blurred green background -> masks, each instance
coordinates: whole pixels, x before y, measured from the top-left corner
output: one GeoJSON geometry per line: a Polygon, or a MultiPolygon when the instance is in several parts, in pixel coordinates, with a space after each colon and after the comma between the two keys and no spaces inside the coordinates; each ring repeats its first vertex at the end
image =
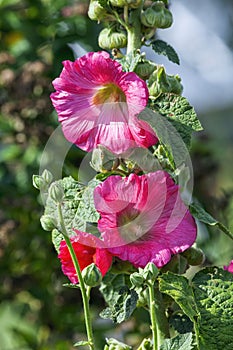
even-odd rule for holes
{"type": "MultiPolygon", "coordinates": [[[[27,350],[31,349],[50,350],[61,350],[72,349],[73,342],[81,339],[84,331],[82,311],[78,291],[61,287],[67,281],[61,272],[60,265],[50,239],[50,235],[42,230],[39,220],[42,213],[38,192],[32,187],[31,177],[39,172],[40,158],[44,147],[49,137],[58,124],[56,115],[52,107],[49,96],[53,90],[51,82],[62,70],[62,60],[67,59],[73,60],[74,56],[69,44],[78,42],[86,50],[97,50],[97,37],[101,27],[87,18],[88,1],[60,0],[0,0],[0,183],[0,307],[0,350],[27,350]]],[[[199,107],[199,116],[205,128],[204,132],[194,138],[192,155],[195,174],[195,194],[212,214],[233,229],[233,185],[232,181],[233,165],[232,159],[233,143],[233,104],[228,103],[217,108],[211,104],[203,110],[199,107]]],[[[223,265],[233,258],[233,244],[217,230],[207,231],[205,227],[200,227],[199,243],[205,250],[210,263],[223,265]]],[[[103,340],[112,325],[98,318],[98,307],[103,303],[97,291],[94,290],[96,303],[92,305],[99,348],[103,349],[103,340]]],[[[65,174],[77,176],[77,168],[83,153],[76,148],[71,148],[66,161],[65,174]]],[[[150,332],[146,324],[147,316],[140,312],[141,323],[139,330],[133,319],[127,324],[127,337],[133,342],[137,334],[150,332]]],[[[122,337],[125,330],[118,326],[116,333],[122,337]]],[[[232,40],[228,40],[227,46],[232,49],[232,40]]]]}

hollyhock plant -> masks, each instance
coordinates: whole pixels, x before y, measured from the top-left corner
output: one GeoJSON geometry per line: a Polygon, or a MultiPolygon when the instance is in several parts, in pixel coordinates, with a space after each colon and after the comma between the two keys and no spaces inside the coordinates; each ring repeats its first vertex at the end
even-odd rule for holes
{"type": "Polygon", "coordinates": [[[136,116],[139,113],[146,107],[148,100],[148,89],[146,83],[133,72],[123,72],[122,67],[118,62],[110,58],[108,52],[90,52],[73,62],[67,60],[63,62],[64,67],[59,77],[52,82],[57,92],[51,93],[51,100],[58,114],[58,118],[61,123],[64,134],[67,139],[85,151],[90,151],[100,145],[107,147],[114,153],[121,153],[132,147],[138,146],[145,147],[149,147],[157,142],[157,138],[154,132],[146,122],[138,120],[136,116]]]}
{"type": "Polygon", "coordinates": [[[231,260],[230,264],[228,266],[224,266],[224,269],[230,272],[231,273],[233,273],[233,260],[231,260]]]}
{"type": "MultiPolygon", "coordinates": [[[[91,238],[91,244],[85,245],[79,243],[79,238],[76,236],[71,236],[70,240],[78,260],[81,271],[90,264],[94,263],[99,269],[103,277],[106,274],[110,267],[112,262],[112,257],[110,253],[105,249],[94,247],[94,236],[88,238],[91,238]]],[[[72,259],[65,240],[61,240],[58,258],[60,259],[63,273],[68,277],[73,284],[77,284],[78,280],[74,265],[73,264],[72,259]]]]}
{"type": "Polygon", "coordinates": [[[104,241],[110,252],[122,260],[126,260],[132,263],[136,267],[145,267],[148,262],[153,262],[157,267],[161,267],[168,263],[172,255],[182,252],[191,246],[194,242],[196,238],[196,225],[194,220],[187,208],[182,201],[180,196],[178,187],[167,173],[163,171],[156,172],[140,176],[133,174],[125,178],[118,176],[111,176],[95,188],[94,195],[95,206],[101,217],[98,223],[98,227],[102,235],[104,241]]]}

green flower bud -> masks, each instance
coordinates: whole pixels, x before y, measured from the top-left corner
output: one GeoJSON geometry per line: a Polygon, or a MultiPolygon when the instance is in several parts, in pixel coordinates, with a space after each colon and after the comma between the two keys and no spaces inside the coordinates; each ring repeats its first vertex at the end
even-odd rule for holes
{"type": "Polygon", "coordinates": [[[46,187],[46,182],[41,176],[37,175],[33,175],[32,179],[33,185],[35,188],[40,190],[45,187],[46,187]]]}
{"type": "Polygon", "coordinates": [[[107,18],[108,17],[108,13],[107,13],[106,9],[103,8],[98,1],[99,0],[91,0],[88,11],[88,15],[91,20],[101,21],[102,20],[107,18]]]}
{"type": "Polygon", "coordinates": [[[190,248],[183,252],[182,255],[182,256],[186,258],[189,265],[194,266],[202,265],[205,260],[205,255],[203,251],[201,249],[193,247],[190,247],[190,248]]]}
{"type": "Polygon", "coordinates": [[[149,339],[144,339],[137,350],[151,350],[153,345],[151,340],[149,339]]]}
{"type": "Polygon", "coordinates": [[[48,185],[53,181],[53,176],[51,172],[50,172],[46,169],[45,169],[42,174],[41,176],[45,181],[48,185]]]}
{"type": "Polygon", "coordinates": [[[148,288],[140,287],[138,288],[136,288],[137,294],[138,294],[137,307],[144,307],[148,305],[149,301],[149,292],[148,288]]]}
{"type": "Polygon", "coordinates": [[[122,48],[127,46],[127,36],[125,32],[112,32],[114,31],[110,28],[105,28],[100,32],[98,42],[100,47],[107,50],[115,48],[122,48]]]}
{"type": "Polygon", "coordinates": [[[87,286],[94,287],[100,285],[100,284],[102,280],[102,275],[100,271],[97,266],[93,263],[83,269],[82,271],[82,275],[84,282],[87,286]]]}
{"type": "Polygon", "coordinates": [[[147,80],[150,76],[154,70],[155,66],[154,64],[149,61],[145,61],[145,62],[138,63],[134,71],[139,77],[145,80],[147,80]]]}
{"type": "Polygon", "coordinates": [[[51,184],[49,188],[49,194],[50,198],[56,202],[57,203],[62,203],[64,196],[64,192],[63,187],[57,182],[55,182],[51,184]]]}
{"type": "Polygon", "coordinates": [[[129,8],[131,8],[135,9],[140,7],[142,2],[142,0],[127,0],[127,1],[129,8]]]}
{"type": "Polygon", "coordinates": [[[112,170],[116,160],[116,157],[109,151],[104,147],[100,145],[95,149],[93,150],[91,162],[91,166],[98,172],[104,172],[112,170]]]}
{"type": "Polygon", "coordinates": [[[148,81],[148,87],[150,96],[156,97],[161,93],[173,93],[179,95],[182,93],[183,87],[180,81],[181,81],[180,77],[177,75],[167,75],[163,66],[157,66],[157,68],[151,75],[148,81]]]}
{"type": "Polygon", "coordinates": [[[136,272],[130,275],[130,280],[133,286],[137,287],[141,287],[139,286],[143,285],[144,281],[144,279],[142,275],[140,273],[136,272]]]}
{"type": "Polygon", "coordinates": [[[128,1],[126,0],[110,0],[111,5],[115,7],[123,7],[128,5],[128,1]]]}
{"type": "Polygon", "coordinates": [[[159,271],[159,270],[155,265],[154,263],[150,262],[146,265],[146,266],[143,271],[143,276],[146,281],[155,281],[158,275],[159,271]]]}
{"type": "Polygon", "coordinates": [[[141,15],[141,23],[147,27],[156,28],[161,28],[163,29],[168,28],[172,25],[173,21],[172,13],[166,8],[164,3],[161,1],[154,3],[151,7],[147,8],[141,15]]]}
{"type": "Polygon", "coordinates": [[[55,219],[51,216],[47,215],[43,215],[40,219],[41,224],[42,228],[46,231],[51,231],[57,227],[57,224],[55,219]]]}

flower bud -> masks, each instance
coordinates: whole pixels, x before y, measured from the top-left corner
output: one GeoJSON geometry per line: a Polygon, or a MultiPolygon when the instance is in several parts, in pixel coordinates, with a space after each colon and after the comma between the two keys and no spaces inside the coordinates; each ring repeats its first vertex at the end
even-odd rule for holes
{"type": "Polygon", "coordinates": [[[190,247],[190,248],[183,252],[181,255],[186,258],[189,265],[193,266],[202,265],[205,260],[205,256],[202,250],[198,248],[192,247],[190,247]]]}
{"type": "Polygon", "coordinates": [[[97,266],[93,263],[89,265],[82,270],[82,275],[84,282],[87,286],[94,287],[100,285],[100,284],[102,280],[102,275],[100,271],[97,266]]]}
{"type": "Polygon", "coordinates": [[[151,350],[153,345],[151,340],[149,339],[144,339],[137,350],[151,350]]]}
{"type": "Polygon", "coordinates": [[[150,96],[156,97],[161,93],[173,93],[179,95],[182,93],[183,87],[180,81],[181,81],[180,77],[177,75],[175,76],[171,75],[167,75],[163,66],[157,66],[157,68],[151,75],[148,81],[148,87],[150,96]]]}
{"type": "Polygon", "coordinates": [[[51,184],[49,188],[49,194],[50,198],[54,200],[57,203],[62,203],[64,196],[64,192],[63,187],[57,182],[55,182],[51,184]]]}
{"type": "Polygon", "coordinates": [[[128,5],[128,1],[126,0],[110,0],[110,4],[113,6],[118,7],[123,7],[128,5]]]}
{"type": "Polygon", "coordinates": [[[53,180],[53,176],[51,172],[50,172],[46,169],[45,169],[42,174],[41,176],[49,186],[50,184],[53,180]]]}
{"type": "Polygon", "coordinates": [[[155,66],[154,64],[149,61],[145,61],[145,62],[138,63],[134,71],[139,77],[145,80],[147,80],[150,76],[154,70],[155,66]]]}
{"type": "Polygon", "coordinates": [[[127,36],[125,32],[112,32],[114,31],[110,28],[105,28],[100,32],[98,42],[100,47],[107,50],[115,48],[122,48],[127,46],[127,36]]]}
{"type": "Polygon", "coordinates": [[[32,179],[33,185],[35,188],[40,190],[45,187],[46,187],[46,182],[41,176],[37,175],[33,175],[32,179]]]}
{"type": "Polygon", "coordinates": [[[144,279],[142,275],[140,273],[136,272],[130,275],[130,280],[133,286],[137,287],[141,287],[139,286],[143,285],[144,281],[144,279]]]}
{"type": "Polygon", "coordinates": [[[40,219],[41,224],[42,228],[46,231],[51,231],[57,227],[57,224],[55,219],[51,216],[47,215],[43,215],[40,219]]]}
{"type": "Polygon", "coordinates": [[[166,8],[164,3],[161,1],[154,3],[151,7],[147,8],[141,15],[141,20],[142,24],[146,26],[146,27],[159,28],[165,29],[171,26],[173,21],[172,13],[166,8]]]}
{"type": "Polygon", "coordinates": [[[105,19],[108,15],[107,11],[101,6],[98,0],[91,0],[88,11],[88,15],[91,20],[101,21],[101,20],[105,19]]]}
{"type": "Polygon", "coordinates": [[[152,280],[150,281],[155,281],[158,275],[159,271],[159,270],[155,265],[154,263],[150,262],[146,265],[146,266],[143,271],[143,276],[146,281],[152,280]]]}

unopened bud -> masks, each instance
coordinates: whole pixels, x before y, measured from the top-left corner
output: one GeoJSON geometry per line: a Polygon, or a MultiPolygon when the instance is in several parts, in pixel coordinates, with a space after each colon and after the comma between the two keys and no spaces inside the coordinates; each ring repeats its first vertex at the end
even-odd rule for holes
{"type": "Polygon", "coordinates": [[[82,275],[84,282],[87,286],[94,287],[100,285],[100,284],[102,280],[102,275],[100,271],[97,266],[93,263],[83,269],[82,271],[82,275]]]}
{"type": "Polygon", "coordinates": [[[130,275],[130,280],[133,286],[137,287],[141,287],[139,286],[143,285],[144,281],[144,279],[142,275],[140,273],[136,272],[130,275]]]}
{"type": "Polygon", "coordinates": [[[54,200],[57,203],[62,203],[64,196],[64,191],[62,185],[57,182],[55,182],[51,184],[49,188],[49,194],[50,198],[54,200]]]}
{"type": "Polygon", "coordinates": [[[127,46],[127,36],[125,32],[115,32],[110,28],[105,28],[100,32],[98,42],[100,47],[107,50],[117,48],[123,48],[127,46]]]}
{"type": "Polygon", "coordinates": [[[102,7],[98,0],[91,0],[88,11],[88,15],[91,20],[101,21],[101,20],[105,19],[109,16],[105,8],[102,7]]]}
{"type": "Polygon", "coordinates": [[[94,149],[92,154],[91,165],[97,172],[101,172],[110,171],[114,165],[116,160],[116,158],[110,151],[103,147],[104,146],[99,145],[96,149],[94,149]]]}
{"type": "Polygon", "coordinates": [[[183,252],[181,255],[186,258],[189,265],[194,266],[202,265],[205,260],[205,255],[203,251],[201,249],[193,247],[190,247],[190,248],[183,252]]]}
{"type": "Polygon", "coordinates": [[[145,10],[141,15],[141,21],[144,26],[154,28],[160,28],[164,29],[169,27],[172,25],[173,21],[172,13],[166,8],[164,3],[162,2],[164,1],[158,1],[155,3],[150,7],[145,10]]]}
{"type": "Polygon", "coordinates": [[[43,215],[40,219],[41,224],[42,228],[46,231],[51,231],[57,227],[57,224],[55,219],[51,216],[47,215],[43,215]]]}
{"type": "Polygon", "coordinates": [[[46,169],[45,169],[42,174],[41,176],[45,181],[49,186],[50,184],[53,180],[53,176],[51,172],[46,169]]]}
{"type": "Polygon", "coordinates": [[[146,281],[155,281],[158,275],[159,271],[159,270],[155,265],[154,263],[150,262],[146,265],[146,266],[143,271],[143,276],[146,281]]]}
{"type": "Polygon", "coordinates": [[[154,70],[155,69],[155,65],[152,63],[148,61],[143,62],[139,63],[138,63],[134,71],[139,77],[145,80],[147,80],[150,76],[154,70]]]}
{"type": "Polygon", "coordinates": [[[183,88],[180,77],[177,75],[170,75],[166,74],[164,67],[158,65],[157,67],[151,75],[148,81],[148,87],[150,96],[156,97],[161,93],[173,93],[179,95],[182,93],[183,88]]]}
{"type": "Polygon", "coordinates": [[[46,182],[41,176],[37,175],[33,175],[32,179],[33,185],[36,189],[42,190],[43,189],[46,187],[46,182]]]}

